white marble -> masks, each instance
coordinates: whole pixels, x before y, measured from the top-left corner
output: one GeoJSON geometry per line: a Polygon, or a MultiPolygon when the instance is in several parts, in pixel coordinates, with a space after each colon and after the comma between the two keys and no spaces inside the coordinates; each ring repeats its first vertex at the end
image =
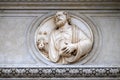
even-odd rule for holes
{"type": "Polygon", "coordinates": [[[79,60],[87,54],[89,53],[92,48],[93,40],[93,35],[89,26],[89,25],[86,24],[78,19],[77,21],[77,17],[73,17],[73,19],[70,18],[72,18],[71,15],[64,11],[60,11],[55,14],[54,15],[49,21],[45,20],[41,23],[39,28],[38,29],[36,33],[36,40],[37,46],[41,54],[42,55],[49,59],[51,61],[55,63],[66,64],[74,63],[75,62],[79,60]]]}

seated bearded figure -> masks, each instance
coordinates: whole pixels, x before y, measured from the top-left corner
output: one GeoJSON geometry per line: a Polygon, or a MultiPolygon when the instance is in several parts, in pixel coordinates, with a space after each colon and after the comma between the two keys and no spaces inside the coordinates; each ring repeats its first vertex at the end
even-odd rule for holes
{"type": "Polygon", "coordinates": [[[52,62],[64,64],[72,63],[78,61],[82,56],[86,54],[91,50],[92,46],[92,42],[90,38],[86,35],[84,31],[83,31],[78,27],[70,22],[70,18],[68,14],[69,13],[67,13],[63,11],[59,11],[61,12],[57,12],[54,18],[54,22],[56,26],[56,27],[50,34],[49,40],[48,51],[49,58],[52,62]]]}

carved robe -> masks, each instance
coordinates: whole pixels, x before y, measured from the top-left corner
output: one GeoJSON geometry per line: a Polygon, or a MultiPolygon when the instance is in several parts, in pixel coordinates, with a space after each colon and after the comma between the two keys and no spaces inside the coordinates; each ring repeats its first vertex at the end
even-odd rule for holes
{"type": "Polygon", "coordinates": [[[53,62],[65,64],[74,62],[79,60],[81,57],[82,56],[85,54],[86,54],[90,51],[92,46],[92,42],[88,36],[86,35],[85,34],[82,30],[77,27],[72,25],[72,26],[66,29],[60,30],[61,29],[57,30],[54,30],[51,34],[49,40],[50,38],[49,43],[49,59],[53,62]],[[64,56],[60,55],[60,49],[64,47],[66,44],[67,43],[77,44],[77,48],[75,52],[74,50],[74,52],[70,54],[66,54],[66,56],[64,56]]]}

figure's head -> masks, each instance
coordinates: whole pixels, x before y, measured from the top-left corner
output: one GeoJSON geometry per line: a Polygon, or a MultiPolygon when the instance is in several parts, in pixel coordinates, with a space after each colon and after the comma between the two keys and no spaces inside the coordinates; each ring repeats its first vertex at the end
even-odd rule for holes
{"type": "Polygon", "coordinates": [[[64,26],[66,22],[67,23],[70,24],[70,18],[67,12],[63,11],[60,11],[56,13],[54,19],[56,26],[59,27],[64,26]]]}

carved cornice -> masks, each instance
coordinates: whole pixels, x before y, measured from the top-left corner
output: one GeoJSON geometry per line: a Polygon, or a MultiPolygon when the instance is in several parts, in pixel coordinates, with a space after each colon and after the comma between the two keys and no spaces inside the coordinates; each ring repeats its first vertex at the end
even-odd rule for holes
{"type": "Polygon", "coordinates": [[[120,78],[120,68],[118,67],[110,67],[104,68],[96,67],[98,68],[93,67],[89,68],[90,67],[82,68],[74,68],[68,67],[66,68],[0,68],[0,78],[23,78],[21,77],[25,78],[29,78],[27,77],[32,78],[54,78],[52,77],[57,78],[80,78],[85,77],[90,78],[94,77],[99,78],[99,77],[104,78],[108,77],[111,78],[120,78]]]}
{"type": "Polygon", "coordinates": [[[65,2],[120,2],[119,0],[0,0],[0,2],[62,2],[60,1],[65,2]]]}
{"type": "Polygon", "coordinates": [[[26,9],[31,10],[35,9],[40,10],[54,10],[63,9],[74,10],[72,9],[79,10],[119,10],[120,8],[120,0],[0,0],[0,9],[17,9],[15,10],[23,9],[21,10],[26,9]]]}

